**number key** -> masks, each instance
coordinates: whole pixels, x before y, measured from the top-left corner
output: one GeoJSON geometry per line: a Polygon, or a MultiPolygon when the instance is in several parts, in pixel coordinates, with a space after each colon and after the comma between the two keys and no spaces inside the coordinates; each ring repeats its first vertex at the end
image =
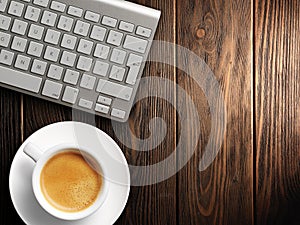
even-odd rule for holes
{"type": "Polygon", "coordinates": [[[54,26],[55,22],[56,22],[57,14],[47,11],[46,10],[43,14],[43,16],[41,22],[43,24],[50,26],[54,26]]]}
{"type": "Polygon", "coordinates": [[[4,12],[6,8],[8,0],[0,0],[0,12],[4,12]]]}
{"type": "Polygon", "coordinates": [[[57,28],[65,31],[71,31],[71,29],[73,25],[74,20],[72,18],[64,16],[61,16],[57,27],[59,27],[57,28]]]}
{"type": "Polygon", "coordinates": [[[33,6],[28,6],[25,14],[25,19],[27,19],[32,21],[37,22],[39,17],[40,13],[41,10],[39,8],[31,7],[33,6]]]}
{"type": "Polygon", "coordinates": [[[24,4],[14,1],[12,1],[9,8],[8,13],[12,15],[20,17],[22,14],[24,8],[24,4]]]}
{"type": "Polygon", "coordinates": [[[78,34],[83,36],[87,36],[90,26],[90,24],[84,22],[79,20],[80,21],[77,21],[74,31],[75,34],[78,34]]]}

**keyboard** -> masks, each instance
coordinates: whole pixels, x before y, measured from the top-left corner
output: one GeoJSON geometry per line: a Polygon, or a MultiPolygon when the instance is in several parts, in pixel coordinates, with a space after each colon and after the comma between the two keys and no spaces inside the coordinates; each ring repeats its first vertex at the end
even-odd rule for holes
{"type": "Polygon", "coordinates": [[[117,0],[7,0],[0,0],[0,86],[91,113],[118,121],[123,122],[128,120],[129,115],[144,67],[158,23],[160,16],[160,11],[129,2],[117,0]]]}

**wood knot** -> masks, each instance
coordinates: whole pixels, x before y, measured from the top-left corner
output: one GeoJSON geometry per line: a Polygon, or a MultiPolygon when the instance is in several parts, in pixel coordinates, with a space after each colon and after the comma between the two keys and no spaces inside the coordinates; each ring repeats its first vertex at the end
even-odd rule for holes
{"type": "Polygon", "coordinates": [[[206,31],[202,28],[198,28],[196,31],[196,37],[199,39],[201,39],[205,37],[206,33],[206,31]]]}
{"type": "Polygon", "coordinates": [[[236,174],[233,178],[233,183],[238,183],[239,181],[238,176],[236,174]]]}

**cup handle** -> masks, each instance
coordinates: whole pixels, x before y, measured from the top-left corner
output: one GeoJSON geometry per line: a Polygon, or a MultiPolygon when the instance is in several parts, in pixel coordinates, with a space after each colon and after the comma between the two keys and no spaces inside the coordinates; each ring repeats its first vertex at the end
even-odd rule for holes
{"type": "Polygon", "coordinates": [[[28,145],[27,143],[23,150],[25,154],[26,154],[36,162],[37,162],[42,155],[44,153],[40,150],[41,149],[32,143],[28,143],[28,145]]]}

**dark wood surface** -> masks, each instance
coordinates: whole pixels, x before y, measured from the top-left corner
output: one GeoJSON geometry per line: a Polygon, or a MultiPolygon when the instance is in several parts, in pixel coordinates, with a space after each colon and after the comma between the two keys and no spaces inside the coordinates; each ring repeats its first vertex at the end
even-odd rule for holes
{"type": "Polygon", "coordinates": [[[300,27],[300,5],[299,1],[290,1],[280,0],[276,1],[264,0],[257,0],[255,10],[256,19],[255,30],[255,72],[256,76],[255,83],[255,119],[256,155],[255,159],[256,175],[255,187],[256,193],[256,218],[257,224],[286,224],[295,225],[300,223],[300,125],[300,103],[299,99],[300,83],[299,71],[300,67],[300,41],[299,37],[300,27]]]}
{"type": "MultiPolygon", "coordinates": [[[[209,123],[203,122],[211,119],[205,97],[197,85],[183,73],[178,73],[178,84],[185,88],[196,104],[201,120],[201,135],[196,152],[185,168],[178,173],[178,208],[182,210],[179,215],[179,225],[194,224],[216,224],[220,225],[229,224],[239,224],[250,225],[254,223],[253,214],[253,147],[251,131],[251,54],[251,28],[252,24],[250,0],[224,0],[213,1],[205,0],[203,1],[178,1],[177,7],[178,11],[178,19],[177,40],[178,44],[188,48],[204,59],[218,80],[223,91],[227,113],[227,130],[223,145],[217,157],[208,169],[200,173],[198,169],[199,160],[207,142],[210,131],[209,123]]],[[[193,123],[189,129],[193,131],[193,123]]],[[[177,100],[184,102],[183,98],[177,100]]]]}
{"type": "MultiPolygon", "coordinates": [[[[151,148],[137,142],[134,136],[143,139],[151,136],[149,121],[155,117],[163,118],[168,128],[166,136],[162,143],[151,152],[143,153],[128,148],[116,137],[110,120],[96,117],[96,126],[108,133],[121,147],[129,163],[133,165],[149,165],[160,161],[172,154],[180,137],[180,123],[184,118],[179,117],[171,103],[181,107],[185,107],[185,100],[176,89],[176,84],[180,85],[192,98],[200,117],[201,134],[195,153],[187,165],[176,174],[165,181],[152,185],[131,188],[128,204],[116,224],[121,225],[176,225],[216,225],[264,224],[293,225],[299,224],[300,200],[300,105],[299,97],[300,45],[300,3],[296,0],[213,0],[164,0],[134,0],[136,2],[162,10],[162,18],[157,32],[156,39],[178,44],[189,49],[202,58],[212,70],[223,91],[227,113],[227,130],[221,150],[209,168],[200,173],[198,169],[200,160],[209,137],[211,126],[211,116],[205,95],[195,82],[182,71],[162,63],[147,63],[143,77],[159,77],[169,79],[175,86],[165,85],[156,81],[144,89],[140,89],[137,96],[156,87],[158,93],[163,92],[174,97],[172,103],[158,98],[149,98],[139,101],[133,108],[129,121],[131,133],[123,132],[121,137],[131,140],[132,144],[141,148],[151,148]]],[[[0,111],[1,115],[0,144],[0,186],[0,225],[19,225],[23,224],[13,207],[9,196],[8,183],[10,165],[18,148],[25,139],[41,127],[55,122],[69,120],[80,121],[93,124],[95,119],[88,114],[80,112],[72,113],[71,109],[4,89],[0,87],[0,111]]],[[[188,65],[193,62],[183,61],[176,54],[176,48],[169,48],[162,45],[152,50],[152,57],[161,52],[167,54],[171,61],[188,65]]],[[[146,174],[132,173],[132,179],[150,179],[146,174]]],[[[120,131],[126,130],[123,124],[118,124],[116,129],[120,131]]],[[[194,135],[195,127],[189,125],[190,135],[194,135]]],[[[166,165],[160,173],[168,171],[172,165],[166,165]]],[[[190,146],[186,143],[181,151],[188,150],[190,146]]],[[[173,159],[178,161],[179,156],[175,154],[173,159]]]]}

